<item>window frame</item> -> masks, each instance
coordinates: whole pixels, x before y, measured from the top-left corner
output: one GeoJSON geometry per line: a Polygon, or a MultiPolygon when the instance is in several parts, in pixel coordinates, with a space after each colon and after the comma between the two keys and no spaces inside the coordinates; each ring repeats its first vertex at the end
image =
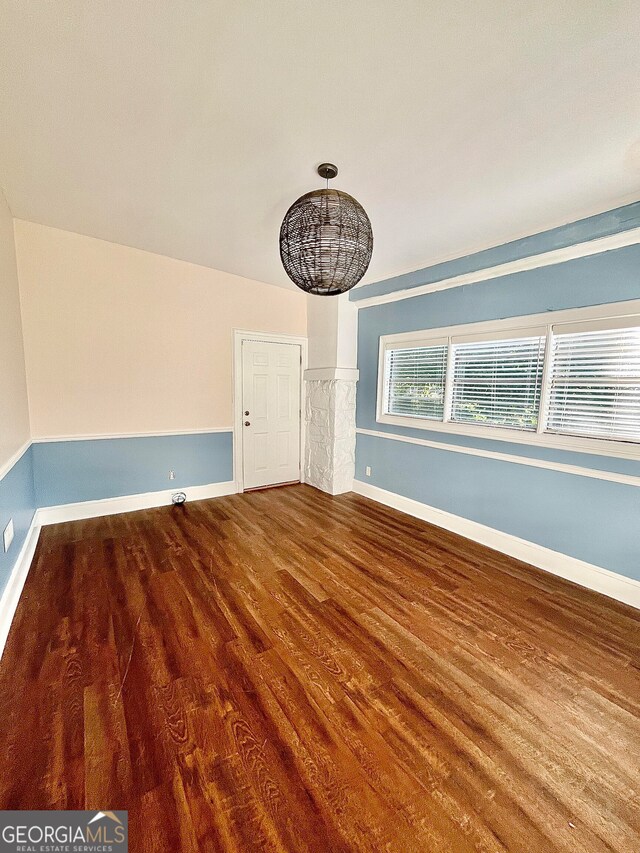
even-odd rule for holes
{"type": "MultiPolygon", "coordinates": [[[[443,393],[444,397],[443,406],[443,418],[447,411],[447,401],[446,396],[449,360],[449,349],[445,355],[445,368],[443,376],[443,393]]],[[[384,411],[385,404],[389,397],[389,390],[390,372],[383,368],[384,374],[382,378],[384,398],[382,402],[382,411],[384,411]]],[[[443,346],[448,349],[448,338],[442,335],[440,338],[430,339],[427,344],[420,343],[420,348],[427,347],[439,347],[443,346]]],[[[408,416],[397,414],[389,414],[390,417],[404,418],[408,417],[413,420],[420,420],[421,422],[436,423],[442,423],[438,419],[430,418],[412,418],[408,416]]],[[[413,349],[412,340],[394,346],[385,348],[385,354],[387,349],[393,349],[397,351],[401,349],[413,349]]]]}
{"type": "Polygon", "coordinates": [[[445,433],[599,455],[640,460],[640,442],[596,437],[576,436],[546,431],[548,419],[550,396],[551,351],[552,327],[591,320],[606,322],[624,318],[637,318],[640,327],[640,299],[616,303],[548,312],[452,326],[380,336],[379,345],[376,410],[376,421],[380,423],[425,431],[445,433]],[[524,337],[543,325],[546,331],[545,353],[537,432],[490,425],[466,424],[450,420],[453,375],[452,338],[462,336],[495,333],[497,338],[524,337]],[[425,347],[440,344],[443,338],[449,340],[445,376],[445,404],[443,421],[386,413],[386,351],[401,346],[425,347]]]}

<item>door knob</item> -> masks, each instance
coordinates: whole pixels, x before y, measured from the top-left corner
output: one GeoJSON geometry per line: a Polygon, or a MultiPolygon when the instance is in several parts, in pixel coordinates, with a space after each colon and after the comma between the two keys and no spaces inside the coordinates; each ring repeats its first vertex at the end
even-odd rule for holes
{"type": "Polygon", "coordinates": [[[248,410],[244,412],[244,415],[247,416],[251,413],[248,410]]]}
{"type": "Polygon", "coordinates": [[[250,427],[250,422],[245,420],[244,425],[248,427],[249,425],[250,427]]]}

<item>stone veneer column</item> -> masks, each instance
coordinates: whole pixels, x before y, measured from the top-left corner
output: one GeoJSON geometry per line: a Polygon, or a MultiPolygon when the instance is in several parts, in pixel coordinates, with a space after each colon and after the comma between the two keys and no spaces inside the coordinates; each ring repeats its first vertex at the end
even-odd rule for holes
{"type": "Polygon", "coordinates": [[[342,368],[322,368],[305,371],[306,397],[306,425],[305,482],[317,488],[334,495],[351,491],[355,474],[355,442],[356,384],[359,370],[342,368]]]}

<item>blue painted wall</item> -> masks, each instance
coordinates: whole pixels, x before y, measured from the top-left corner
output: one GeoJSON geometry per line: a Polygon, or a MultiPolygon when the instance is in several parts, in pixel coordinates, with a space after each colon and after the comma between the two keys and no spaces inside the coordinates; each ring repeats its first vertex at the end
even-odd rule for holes
{"type": "Polygon", "coordinates": [[[362,309],[359,313],[358,364],[360,371],[357,402],[357,423],[358,427],[507,452],[621,472],[640,474],[640,463],[600,456],[530,447],[526,445],[471,438],[386,425],[376,422],[376,397],[379,339],[382,335],[511,317],[640,298],[640,244],[556,265],[508,275],[501,278],[362,309]]]}
{"type": "Polygon", "coordinates": [[[545,546],[630,577],[640,580],[640,488],[543,469],[408,444],[367,435],[357,435],[356,475],[358,479],[545,546]],[[365,476],[365,465],[372,465],[372,478],[365,476]]]}
{"type": "MultiPolygon", "coordinates": [[[[358,435],[355,472],[358,479],[640,580],[640,488],[615,483],[388,440],[380,437],[358,435]],[[372,477],[365,477],[364,468],[372,466],[372,477]]],[[[629,460],[393,426],[375,422],[379,336],[383,335],[640,298],[640,246],[634,246],[474,284],[359,310],[357,427],[437,441],[631,474],[640,475],[640,461],[629,460]]],[[[640,223],[640,203],[585,221],[598,237],[597,224],[619,230],[621,222],[632,228],[640,223]]],[[[565,227],[564,238],[571,234],[576,242],[588,238],[579,223],[565,227]]],[[[376,285],[361,288],[362,297],[374,295],[376,285]]],[[[395,280],[395,289],[405,289],[405,275],[395,280]]],[[[529,245],[546,246],[545,240],[530,238],[529,245]]],[[[500,261],[476,262],[475,270],[500,261]]],[[[384,287],[394,289],[392,279],[384,287]]]]}
{"type": "Polygon", "coordinates": [[[0,538],[0,596],[3,592],[18,555],[23,545],[37,505],[36,503],[34,486],[32,448],[26,452],[0,482],[0,534],[4,529],[10,518],[14,519],[15,537],[9,550],[6,554],[0,538]]]}
{"type": "Polygon", "coordinates": [[[374,296],[419,286],[531,256],[621,232],[640,226],[640,201],[619,208],[479,252],[355,289],[350,292],[350,300],[356,301],[374,296]]]}
{"type": "Polygon", "coordinates": [[[0,534],[11,517],[14,521],[15,538],[6,555],[0,538],[0,596],[4,589],[22,546],[37,507],[41,507],[229,481],[233,479],[233,433],[229,432],[115,439],[50,442],[32,445],[0,482],[0,534]],[[176,480],[168,481],[169,468],[176,472],[176,480]]]}
{"type": "Polygon", "coordinates": [[[37,505],[41,507],[201,485],[230,481],[233,477],[233,432],[51,442],[33,444],[33,456],[37,505]],[[171,469],[175,471],[176,479],[169,482],[167,473],[171,469]]]}

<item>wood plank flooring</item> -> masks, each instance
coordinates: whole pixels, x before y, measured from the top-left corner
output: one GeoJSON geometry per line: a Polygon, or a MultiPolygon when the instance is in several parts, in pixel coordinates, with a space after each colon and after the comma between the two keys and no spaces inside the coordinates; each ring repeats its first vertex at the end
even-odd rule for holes
{"type": "Polygon", "coordinates": [[[638,612],[351,493],[334,498],[299,484],[284,488],[44,528],[0,667],[0,808],[129,809],[131,851],[419,851],[428,853],[598,851],[640,851],[640,720],[639,623],[638,612]]]}

